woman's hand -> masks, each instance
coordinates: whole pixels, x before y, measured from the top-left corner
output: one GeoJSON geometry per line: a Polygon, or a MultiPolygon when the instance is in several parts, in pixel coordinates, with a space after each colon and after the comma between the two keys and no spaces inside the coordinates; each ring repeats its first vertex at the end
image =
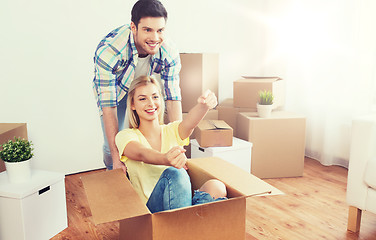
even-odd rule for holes
{"type": "Polygon", "coordinates": [[[169,165],[174,167],[178,169],[185,168],[185,166],[187,159],[185,154],[186,150],[183,147],[179,146],[174,146],[176,147],[171,148],[165,155],[167,163],[166,165],[169,165]]]}
{"type": "Polygon", "coordinates": [[[203,94],[198,98],[197,102],[203,106],[205,106],[209,109],[212,109],[216,107],[218,103],[217,100],[217,98],[213,92],[208,89],[209,90],[206,90],[204,94],[203,94]]]}

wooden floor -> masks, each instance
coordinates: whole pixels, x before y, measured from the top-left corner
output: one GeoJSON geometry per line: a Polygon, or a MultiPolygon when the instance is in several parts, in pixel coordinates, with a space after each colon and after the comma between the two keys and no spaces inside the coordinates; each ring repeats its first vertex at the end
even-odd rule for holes
{"type": "MultiPolygon", "coordinates": [[[[376,240],[376,215],[368,212],[363,212],[360,233],[354,234],[346,230],[348,209],[346,202],[347,169],[336,166],[325,167],[315,160],[305,158],[304,177],[293,178],[263,179],[284,192],[285,195],[262,197],[255,197],[247,199],[247,212],[246,239],[274,239],[299,240],[310,239],[314,240],[325,239],[351,239],[376,240]]],[[[119,223],[109,223],[96,226],[92,223],[90,211],[80,177],[91,172],[77,174],[66,176],[66,190],[69,227],[51,239],[118,239],[119,223]]]]}

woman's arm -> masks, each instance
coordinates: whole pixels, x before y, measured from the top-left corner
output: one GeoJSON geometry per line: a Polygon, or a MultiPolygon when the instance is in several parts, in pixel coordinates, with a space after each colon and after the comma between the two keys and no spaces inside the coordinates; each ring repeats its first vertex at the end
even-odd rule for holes
{"type": "Polygon", "coordinates": [[[162,153],[156,150],[146,147],[140,143],[135,141],[131,141],[125,147],[122,155],[126,156],[130,159],[138,161],[142,161],[149,164],[159,165],[163,165],[172,166],[179,169],[185,166],[186,161],[186,157],[184,153],[186,150],[180,146],[173,147],[166,153],[162,153]]]}
{"type": "Polygon", "coordinates": [[[214,93],[209,90],[207,90],[203,95],[199,97],[197,101],[198,103],[191,109],[186,117],[179,125],[179,134],[182,140],[188,137],[192,134],[192,133],[194,129],[198,124],[204,117],[209,110],[214,108],[218,104],[217,99],[214,93]]]}

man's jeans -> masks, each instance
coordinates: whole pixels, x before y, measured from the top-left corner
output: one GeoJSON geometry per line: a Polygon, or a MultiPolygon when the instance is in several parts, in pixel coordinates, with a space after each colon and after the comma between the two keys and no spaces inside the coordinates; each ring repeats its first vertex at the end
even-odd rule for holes
{"type": "MultiPolygon", "coordinates": [[[[105,131],[103,120],[103,116],[101,116],[101,123],[104,140],[103,149],[103,160],[105,165],[108,170],[112,170],[113,168],[113,163],[109,146],[105,131]]],[[[117,105],[117,109],[118,127],[119,131],[123,130],[125,126],[126,102],[127,104],[127,94],[119,103],[118,107],[117,105]]]]}

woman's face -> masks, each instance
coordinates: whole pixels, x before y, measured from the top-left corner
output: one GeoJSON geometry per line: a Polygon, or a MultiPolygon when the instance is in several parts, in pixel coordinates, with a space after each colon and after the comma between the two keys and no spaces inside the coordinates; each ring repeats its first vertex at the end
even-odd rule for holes
{"type": "Polygon", "coordinates": [[[151,121],[152,120],[157,119],[158,121],[159,112],[160,114],[161,98],[160,93],[157,86],[151,83],[146,84],[135,89],[135,93],[133,98],[133,102],[131,108],[131,109],[136,111],[140,119],[140,121],[145,120],[151,121]]]}

